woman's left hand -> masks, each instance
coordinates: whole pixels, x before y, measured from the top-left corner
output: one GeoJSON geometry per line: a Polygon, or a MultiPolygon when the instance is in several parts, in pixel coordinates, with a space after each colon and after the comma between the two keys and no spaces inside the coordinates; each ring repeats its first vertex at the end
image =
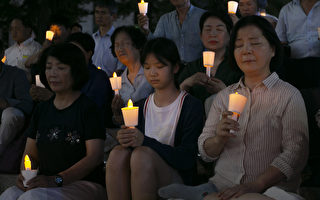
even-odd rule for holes
{"type": "Polygon", "coordinates": [[[54,179],[55,181],[55,177],[53,176],[49,176],[40,175],[36,176],[36,177],[32,179],[27,182],[28,186],[27,190],[28,190],[39,187],[57,187],[57,184],[56,186],[54,179]]]}
{"type": "Polygon", "coordinates": [[[222,89],[226,88],[226,86],[223,81],[222,81],[219,79],[212,77],[210,77],[207,84],[206,83],[206,88],[209,93],[211,94],[215,94],[222,90],[222,89]]]}
{"type": "Polygon", "coordinates": [[[127,127],[123,125],[119,131],[117,133],[117,139],[122,146],[125,147],[134,147],[141,146],[143,142],[144,138],[144,136],[137,128],[133,127],[127,127]]]}
{"type": "Polygon", "coordinates": [[[263,190],[259,183],[255,182],[252,182],[244,184],[234,186],[234,187],[229,188],[221,192],[219,192],[218,197],[221,200],[228,200],[232,198],[237,198],[247,193],[259,193],[263,191],[263,190]]]}

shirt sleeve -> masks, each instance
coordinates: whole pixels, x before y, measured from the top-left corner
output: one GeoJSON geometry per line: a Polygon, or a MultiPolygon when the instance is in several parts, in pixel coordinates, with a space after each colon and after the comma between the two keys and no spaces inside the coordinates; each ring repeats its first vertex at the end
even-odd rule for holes
{"type": "Polygon", "coordinates": [[[155,30],[153,34],[151,32],[148,34],[148,38],[149,40],[154,38],[161,37],[165,37],[165,15],[164,15],[162,16],[161,16],[158,22],[155,30]]]}
{"type": "Polygon", "coordinates": [[[308,157],[308,129],[307,116],[305,107],[304,102],[300,93],[297,91],[291,98],[283,114],[282,121],[283,130],[282,133],[282,153],[274,159],[271,165],[279,169],[289,180],[292,176],[301,172],[305,165],[308,157]]]}
{"type": "Polygon", "coordinates": [[[286,20],[285,16],[286,10],[284,9],[287,7],[282,8],[279,15],[279,19],[275,30],[278,36],[280,41],[283,42],[288,42],[287,37],[286,20]]]}
{"type": "Polygon", "coordinates": [[[192,169],[195,165],[197,150],[197,139],[201,132],[203,125],[203,119],[204,114],[203,107],[200,101],[193,99],[189,102],[187,101],[192,99],[188,99],[186,98],[183,105],[179,120],[176,131],[176,134],[181,135],[181,139],[175,136],[175,140],[179,140],[181,143],[173,147],[169,145],[163,144],[152,138],[145,136],[144,140],[143,145],[151,148],[159,154],[169,165],[178,170],[188,170],[192,169]]]}

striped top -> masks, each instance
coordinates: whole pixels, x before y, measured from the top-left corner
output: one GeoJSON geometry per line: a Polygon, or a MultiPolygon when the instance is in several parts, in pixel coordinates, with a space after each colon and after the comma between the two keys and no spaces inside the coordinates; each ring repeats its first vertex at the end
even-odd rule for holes
{"type": "Polygon", "coordinates": [[[251,91],[243,83],[242,79],[237,83],[230,86],[218,93],[213,103],[203,131],[198,140],[200,154],[205,161],[212,161],[218,158],[215,168],[215,175],[210,180],[220,189],[231,187],[237,184],[245,183],[253,181],[270,166],[278,168],[288,179],[278,184],[282,189],[295,192],[299,185],[301,171],[305,165],[308,153],[308,131],[307,116],[303,99],[299,91],[289,84],[279,79],[277,73],[273,73],[251,91]],[[240,130],[234,133],[238,136],[229,139],[219,157],[215,158],[208,156],[203,148],[204,141],[208,138],[215,136],[215,132],[217,124],[223,111],[227,110],[229,94],[237,92],[247,97],[247,102],[243,112],[239,118],[240,130]]]}

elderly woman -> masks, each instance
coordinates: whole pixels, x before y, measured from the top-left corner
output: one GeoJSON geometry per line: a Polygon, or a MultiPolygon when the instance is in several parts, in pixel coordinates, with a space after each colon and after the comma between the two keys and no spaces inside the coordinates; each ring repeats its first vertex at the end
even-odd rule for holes
{"type": "MultiPolygon", "coordinates": [[[[198,194],[210,194],[204,198],[208,200],[222,199],[226,200],[230,199],[263,200],[275,199],[280,200],[291,200],[302,199],[295,193],[299,187],[300,173],[306,163],[308,151],[308,128],[306,111],[302,97],[298,90],[289,84],[281,80],[274,71],[282,56],[280,42],[272,26],[263,18],[256,16],[249,16],[241,19],[235,26],[230,39],[230,60],[232,65],[243,71],[244,75],[239,82],[228,87],[218,94],[213,103],[203,131],[198,140],[199,151],[203,159],[207,161],[216,161],[215,174],[208,183],[201,186],[202,190],[196,187],[198,194]],[[230,119],[232,112],[228,112],[228,102],[229,94],[237,92],[247,97],[246,105],[238,121],[230,119]]],[[[175,185],[175,190],[182,188],[186,191],[185,186],[175,185]]],[[[189,192],[194,191],[189,188],[189,192]]]]}
{"type": "Polygon", "coordinates": [[[143,47],[146,41],[145,35],[138,29],[132,26],[122,26],[115,30],[111,37],[111,48],[113,55],[117,57],[119,61],[127,67],[124,71],[122,75],[122,86],[118,93],[121,95],[115,95],[115,96],[112,102],[113,119],[117,124],[121,124],[122,117],[120,108],[124,106],[130,98],[134,102],[136,102],[147,97],[153,90],[151,86],[147,81],[144,75],[142,64],[140,62],[140,54],[143,47]]]}
{"type": "Polygon", "coordinates": [[[208,51],[215,51],[215,59],[214,66],[211,71],[211,77],[207,77],[205,68],[203,65],[203,59],[202,57],[194,62],[188,63],[182,72],[179,76],[180,88],[187,91],[204,102],[206,98],[213,94],[217,93],[228,85],[232,84],[238,81],[242,74],[242,73],[229,67],[228,59],[227,46],[229,42],[230,32],[233,26],[230,16],[225,13],[216,11],[218,12],[206,12],[201,16],[199,25],[200,27],[200,35],[202,43],[208,51]]]}
{"type": "MultiPolygon", "coordinates": [[[[101,114],[95,104],[87,97],[81,93],[81,89],[88,79],[88,70],[83,53],[78,47],[72,44],[61,44],[50,48],[47,55],[45,72],[48,83],[55,95],[47,101],[40,103],[34,112],[30,126],[27,132],[27,141],[24,154],[29,156],[32,162],[32,168],[39,170],[38,175],[27,182],[28,187],[24,187],[22,183],[24,177],[20,174],[17,180],[17,185],[10,188],[1,195],[0,199],[12,200],[15,199],[34,199],[38,200],[43,199],[51,200],[58,199],[106,199],[106,193],[103,186],[104,181],[103,168],[103,147],[105,137],[101,114]]],[[[21,169],[25,169],[22,164],[21,169]]]]}

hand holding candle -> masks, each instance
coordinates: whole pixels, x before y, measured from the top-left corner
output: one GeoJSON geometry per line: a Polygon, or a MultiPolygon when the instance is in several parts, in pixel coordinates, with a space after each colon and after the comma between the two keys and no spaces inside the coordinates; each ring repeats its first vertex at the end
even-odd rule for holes
{"type": "Polygon", "coordinates": [[[203,64],[205,68],[206,66],[206,73],[209,78],[211,75],[211,67],[215,66],[214,65],[215,52],[211,51],[204,51],[203,54],[203,64]]]}
{"type": "Polygon", "coordinates": [[[35,79],[36,83],[36,86],[44,88],[46,87],[41,83],[40,78],[39,74],[38,76],[37,74],[35,77],[36,81],[35,79]]]}
{"type": "Polygon", "coordinates": [[[238,6],[238,2],[234,1],[228,1],[228,13],[231,14],[236,14],[238,6]]]}
{"type": "Polygon", "coordinates": [[[21,173],[24,178],[23,183],[24,187],[28,187],[27,182],[33,178],[37,175],[38,170],[31,170],[31,163],[30,159],[28,155],[26,155],[24,159],[25,170],[21,170],[21,173]]]}
{"type": "MultiPolygon", "coordinates": [[[[237,93],[231,94],[229,96],[229,101],[228,110],[232,112],[234,114],[230,117],[237,122],[245,106],[247,99],[245,96],[241,95],[236,92],[237,93]]],[[[234,133],[234,131],[232,130],[230,130],[230,133],[234,133]]]]}
{"type": "Polygon", "coordinates": [[[140,4],[139,2],[138,5],[140,14],[145,15],[147,14],[148,8],[148,2],[144,2],[144,0],[141,0],[140,4]]]}
{"type": "Polygon", "coordinates": [[[110,81],[112,88],[115,92],[115,94],[119,95],[117,94],[119,94],[119,90],[121,89],[121,81],[122,81],[121,77],[117,77],[117,75],[114,71],[113,75],[114,76],[110,78],[110,81]]]}
{"type": "Polygon", "coordinates": [[[46,39],[50,41],[52,41],[52,40],[54,36],[54,32],[49,30],[50,31],[46,31],[46,39]]]}
{"type": "Polygon", "coordinates": [[[133,106],[133,102],[129,99],[127,107],[121,108],[125,125],[125,126],[129,127],[133,127],[137,125],[138,125],[138,113],[139,107],[135,107],[133,106]]]}

